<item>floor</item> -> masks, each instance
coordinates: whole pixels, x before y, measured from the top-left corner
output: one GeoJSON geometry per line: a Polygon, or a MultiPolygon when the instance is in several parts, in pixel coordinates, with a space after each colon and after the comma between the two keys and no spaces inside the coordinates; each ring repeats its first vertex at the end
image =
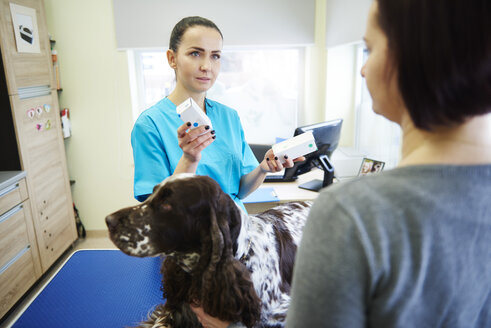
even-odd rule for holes
{"type": "Polygon", "coordinates": [[[106,231],[88,231],[85,239],[80,239],[75,242],[70,249],[69,248],[61,258],[50,268],[24,297],[13,310],[11,313],[0,321],[0,327],[9,327],[17,317],[20,311],[22,311],[26,305],[30,303],[32,299],[39,291],[52,277],[65,262],[73,252],[83,249],[116,249],[116,248],[109,238],[106,231]]]}

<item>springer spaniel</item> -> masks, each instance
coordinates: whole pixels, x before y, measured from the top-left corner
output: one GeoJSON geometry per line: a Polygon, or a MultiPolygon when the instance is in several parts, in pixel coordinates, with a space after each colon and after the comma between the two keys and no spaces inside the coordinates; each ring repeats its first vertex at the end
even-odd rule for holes
{"type": "Polygon", "coordinates": [[[296,251],[302,235],[302,230],[311,206],[311,202],[295,202],[283,204],[258,215],[246,215],[212,178],[184,174],[170,177],[155,187],[152,195],[140,205],[120,210],[106,217],[111,239],[117,247],[127,254],[140,257],[165,255],[161,271],[163,278],[163,295],[167,300],[164,305],[159,305],[140,327],[202,327],[189,304],[198,304],[211,316],[234,323],[239,322],[248,327],[284,327],[290,298],[289,294],[296,251]]]}

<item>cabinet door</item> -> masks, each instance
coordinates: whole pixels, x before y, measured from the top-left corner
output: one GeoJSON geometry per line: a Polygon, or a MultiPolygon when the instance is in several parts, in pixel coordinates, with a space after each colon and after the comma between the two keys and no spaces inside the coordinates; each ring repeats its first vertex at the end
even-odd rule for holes
{"type": "Polygon", "coordinates": [[[63,180],[63,171],[60,164],[45,167],[45,171],[39,174],[31,176],[31,184],[33,188],[33,193],[36,194],[36,204],[33,204],[33,209],[37,217],[36,226],[37,238],[43,269],[46,269],[69,247],[76,237],[73,233],[74,222],[73,209],[69,201],[65,191],[63,180]]]}
{"type": "Polygon", "coordinates": [[[61,124],[56,94],[52,93],[47,95],[33,98],[21,99],[16,95],[11,97],[12,106],[20,153],[22,169],[27,172],[27,182],[32,208],[33,220],[36,232],[43,271],[47,270],[51,265],[69,246],[77,237],[75,222],[64,148],[64,143],[61,130],[61,124]]]}
{"type": "Polygon", "coordinates": [[[41,0],[16,0],[15,4],[35,10],[35,17],[39,41],[39,53],[18,52],[17,44],[15,36],[10,4],[14,1],[6,0],[0,0],[0,42],[5,70],[7,78],[8,91],[10,95],[17,94],[19,88],[39,86],[49,86],[51,89],[55,87],[51,57],[51,52],[44,10],[44,2],[41,0]]]}

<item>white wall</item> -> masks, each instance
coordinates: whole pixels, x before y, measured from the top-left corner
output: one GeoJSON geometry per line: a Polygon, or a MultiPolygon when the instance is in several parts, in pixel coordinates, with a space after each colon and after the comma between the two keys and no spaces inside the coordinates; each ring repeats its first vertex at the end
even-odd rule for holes
{"type": "Polygon", "coordinates": [[[340,146],[350,147],[354,146],[355,140],[355,110],[356,76],[361,73],[356,71],[357,47],[354,43],[330,48],[327,53],[326,95],[324,119],[327,120],[338,118],[344,118],[341,134],[340,146]]]}
{"type": "MultiPolygon", "coordinates": [[[[106,229],[104,217],[111,212],[137,203],[133,197],[133,164],[130,140],[130,134],[133,122],[132,118],[127,59],[125,52],[117,51],[112,6],[112,0],[87,0],[83,1],[63,0],[45,0],[48,29],[55,39],[60,65],[63,92],[60,93],[60,108],[69,107],[72,125],[72,137],[66,141],[66,146],[69,174],[76,182],[72,189],[74,201],[79,210],[82,220],[87,230],[99,230],[106,229]]],[[[326,35],[326,0],[316,0],[316,12],[315,45],[308,47],[306,57],[305,105],[306,111],[300,114],[299,124],[308,124],[321,121],[328,117],[345,117],[345,130],[342,135],[350,135],[351,117],[349,100],[334,100],[327,96],[327,117],[324,111],[326,104],[326,83],[336,85],[336,81],[327,79],[327,72],[330,67],[325,45],[326,35]],[[345,105],[341,106],[329,105],[334,101],[345,105]]],[[[351,76],[350,68],[338,68],[339,78],[344,78],[344,72],[351,76]]],[[[340,55],[339,60],[349,65],[351,59],[340,55]]],[[[350,145],[351,141],[348,136],[346,142],[340,141],[344,145],[350,145]]],[[[348,98],[349,90],[342,94],[348,98]]]]}

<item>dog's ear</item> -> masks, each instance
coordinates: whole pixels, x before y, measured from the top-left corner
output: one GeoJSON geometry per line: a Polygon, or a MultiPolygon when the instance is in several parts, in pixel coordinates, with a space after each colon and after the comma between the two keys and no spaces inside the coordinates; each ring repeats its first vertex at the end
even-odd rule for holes
{"type": "Polygon", "coordinates": [[[237,322],[241,322],[248,327],[252,327],[260,318],[260,301],[256,293],[248,271],[243,264],[233,258],[233,253],[228,218],[221,216],[217,216],[214,208],[212,206],[210,216],[211,252],[209,263],[202,276],[200,302],[205,312],[224,321],[237,322]]]}
{"type": "Polygon", "coordinates": [[[241,226],[241,213],[239,208],[237,205],[228,194],[222,192],[218,198],[216,209],[216,213],[219,226],[223,226],[227,224],[229,229],[229,234],[232,242],[233,248],[233,256],[237,249],[237,240],[240,232],[241,226]]]}
{"type": "Polygon", "coordinates": [[[143,327],[154,327],[157,321],[161,327],[201,327],[195,315],[189,307],[189,288],[192,282],[192,276],[181,268],[174,259],[167,257],[164,261],[161,268],[162,278],[162,286],[163,296],[166,300],[165,306],[158,306],[146,322],[145,321],[143,327]]]}

